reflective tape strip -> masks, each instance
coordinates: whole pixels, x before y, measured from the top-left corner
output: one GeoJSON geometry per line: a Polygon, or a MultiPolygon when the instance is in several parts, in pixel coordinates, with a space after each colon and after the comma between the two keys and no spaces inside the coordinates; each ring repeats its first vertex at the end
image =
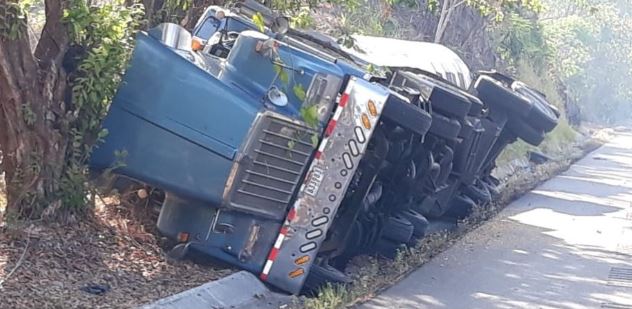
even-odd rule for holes
{"type": "MultiPolygon", "coordinates": [[[[334,119],[332,119],[328,124],[326,129],[325,132],[325,136],[331,136],[331,135],[333,132],[337,123],[338,122],[334,119]]],[[[340,110],[342,109],[337,109],[340,110]]]]}
{"type": "Polygon", "coordinates": [[[271,269],[273,262],[274,261],[268,260],[267,260],[265,264],[264,268],[261,274],[260,273],[260,278],[265,281],[266,280],[267,280],[268,275],[271,269]]]}
{"type": "MultiPolygon", "coordinates": [[[[296,216],[296,211],[294,207],[292,207],[287,214],[286,219],[273,246],[268,255],[268,257],[260,277],[261,280],[266,281],[269,273],[274,262],[277,257],[281,247],[289,229],[289,224],[293,221],[296,216]]],[[[353,83],[355,83],[354,79],[350,79],[345,91],[342,95],[332,118],[328,123],[325,132],[324,137],[319,146],[315,156],[316,160],[320,158],[325,149],[329,139],[335,128],[338,120],[342,114],[344,108],[349,100],[349,96],[353,83]]],[[[305,182],[300,186],[300,191],[305,190],[305,182]]]]}
{"type": "MultiPolygon", "coordinates": [[[[268,260],[273,262],[275,261],[279,251],[277,247],[275,247],[270,251],[269,255],[268,260]]],[[[278,240],[280,239],[279,237],[278,240]]],[[[282,243],[282,238],[281,241],[282,243]]]]}
{"type": "Polygon", "coordinates": [[[349,95],[355,81],[354,79],[350,79],[344,93],[342,95],[339,103],[339,107],[344,108],[348,102],[349,98],[349,95]]]}
{"type": "Polygon", "coordinates": [[[347,93],[343,93],[340,100],[339,105],[339,107],[343,108],[345,107],[347,103],[349,98],[349,94],[347,93]]]}
{"type": "Polygon", "coordinates": [[[325,137],[321,142],[317,151],[315,155],[316,159],[320,159],[321,156],[324,151],[329,139],[328,137],[325,137]]]}
{"type": "Polygon", "coordinates": [[[279,251],[286,236],[289,229],[290,228],[286,225],[291,221],[290,217],[294,218],[295,214],[294,208],[292,208],[288,214],[288,218],[287,218],[284,226],[282,227],[273,247],[269,253],[268,257],[263,270],[261,274],[260,273],[260,278],[265,281],[273,264],[277,257],[279,251]]]}
{"type": "MultiPolygon", "coordinates": [[[[296,215],[296,210],[292,207],[288,213],[286,219],[288,220],[286,221],[290,221],[294,220],[294,219],[296,215]]],[[[283,232],[283,229],[280,231],[283,232]]]]}
{"type": "Polygon", "coordinates": [[[341,115],[343,110],[343,108],[338,108],[338,110],[337,108],[334,114],[333,119],[333,120],[337,121],[341,115]]]}
{"type": "MultiPolygon", "coordinates": [[[[277,237],[277,239],[274,245],[274,248],[280,248],[285,237],[285,235],[281,234],[277,237]]],[[[275,259],[271,258],[269,258],[273,260],[275,259]]]]}

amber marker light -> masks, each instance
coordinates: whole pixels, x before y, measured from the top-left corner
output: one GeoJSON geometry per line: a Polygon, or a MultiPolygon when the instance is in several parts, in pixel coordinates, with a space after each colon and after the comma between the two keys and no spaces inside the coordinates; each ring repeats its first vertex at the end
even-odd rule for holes
{"type": "Polygon", "coordinates": [[[304,274],[304,270],[301,268],[297,268],[289,273],[289,277],[291,278],[295,278],[304,274]]]}
{"type": "Polygon", "coordinates": [[[370,116],[376,117],[378,113],[377,114],[377,109],[374,101],[373,100],[369,100],[367,104],[369,112],[372,115],[370,116]]]}
{"type": "Polygon", "coordinates": [[[305,255],[300,257],[296,259],[295,260],[295,264],[300,266],[303,265],[309,261],[310,259],[308,255],[305,255]]]}
{"type": "Polygon", "coordinates": [[[203,45],[200,39],[196,37],[193,37],[191,43],[191,49],[194,51],[198,51],[203,49],[203,45]]]}
{"type": "Polygon", "coordinates": [[[363,125],[366,129],[370,129],[371,128],[371,124],[368,115],[365,113],[363,113],[361,119],[362,117],[362,121],[363,125]]]}
{"type": "Polygon", "coordinates": [[[177,236],[178,242],[183,243],[187,242],[189,239],[189,233],[185,232],[179,232],[177,236]]]}

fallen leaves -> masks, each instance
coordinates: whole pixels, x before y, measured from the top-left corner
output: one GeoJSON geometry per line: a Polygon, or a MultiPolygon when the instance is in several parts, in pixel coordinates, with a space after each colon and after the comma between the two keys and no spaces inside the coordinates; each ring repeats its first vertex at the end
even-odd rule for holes
{"type": "Polygon", "coordinates": [[[129,208],[117,204],[97,207],[92,217],[69,225],[55,224],[28,226],[28,232],[12,232],[0,234],[0,281],[17,265],[30,234],[29,248],[24,256],[22,264],[4,284],[0,292],[0,308],[128,308],[140,305],[228,275],[235,270],[213,265],[199,265],[189,261],[168,261],[161,246],[161,237],[155,234],[155,216],[145,214],[136,216],[129,208]],[[99,296],[85,292],[86,287],[110,287],[99,296]]]}

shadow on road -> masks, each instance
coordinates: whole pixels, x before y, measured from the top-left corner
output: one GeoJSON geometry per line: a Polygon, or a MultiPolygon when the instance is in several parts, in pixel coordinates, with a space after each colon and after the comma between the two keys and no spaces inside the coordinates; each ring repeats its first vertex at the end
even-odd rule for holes
{"type": "Polygon", "coordinates": [[[466,236],[451,248],[444,252],[378,297],[363,305],[362,308],[544,308],[599,308],[608,304],[617,308],[632,308],[632,275],[627,288],[608,277],[613,269],[632,270],[632,250],[625,251],[620,248],[632,248],[632,143],[632,135],[626,134],[580,161],[565,173],[545,183],[508,206],[499,216],[466,236]]]}

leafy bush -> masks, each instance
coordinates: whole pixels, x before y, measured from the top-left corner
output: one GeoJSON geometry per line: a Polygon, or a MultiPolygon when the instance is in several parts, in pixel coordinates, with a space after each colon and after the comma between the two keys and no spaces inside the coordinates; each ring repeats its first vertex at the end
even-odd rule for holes
{"type": "Polygon", "coordinates": [[[69,143],[66,153],[66,164],[60,184],[60,192],[62,204],[66,208],[79,209],[85,206],[88,189],[86,185],[88,172],[86,163],[94,146],[107,135],[107,131],[101,128],[101,121],[105,116],[123,75],[132,50],[134,41],[133,36],[141,22],[142,10],[139,5],[127,6],[123,1],[117,0],[106,3],[101,6],[90,6],[83,0],[74,0],[70,8],[64,12],[64,19],[69,25],[73,41],[73,49],[77,50],[77,55],[71,60],[78,64],[71,74],[71,98],[66,117],[67,126],[64,133],[69,136],[69,143]]]}

